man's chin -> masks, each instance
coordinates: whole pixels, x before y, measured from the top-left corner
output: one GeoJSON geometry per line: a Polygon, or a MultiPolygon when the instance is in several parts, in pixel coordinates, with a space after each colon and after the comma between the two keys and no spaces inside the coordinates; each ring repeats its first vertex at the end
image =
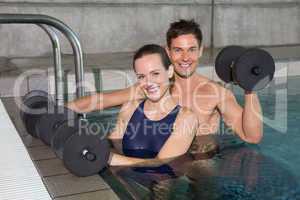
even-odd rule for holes
{"type": "Polygon", "coordinates": [[[188,78],[192,76],[195,72],[196,71],[190,71],[186,72],[176,72],[177,75],[182,78],[188,78]]]}

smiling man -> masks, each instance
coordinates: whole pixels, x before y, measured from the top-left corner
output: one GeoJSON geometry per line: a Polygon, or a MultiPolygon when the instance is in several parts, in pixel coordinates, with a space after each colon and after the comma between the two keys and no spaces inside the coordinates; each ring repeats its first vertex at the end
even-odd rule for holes
{"type": "MultiPolygon", "coordinates": [[[[217,132],[220,118],[222,117],[227,126],[231,128],[242,140],[251,143],[259,143],[263,135],[262,130],[261,109],[258,97],[254,92],[245,91],[244,96],[245,99],[244,108],[239,105],[231,91],[202,75],[197,73],[196,71],[203,52],[202,33],[197,23],[192,20],[180,20],[171,24],[166,35],[167,43],[166,50],[171,61],[174,67],[175,74],[174,78],[175,80],[171,92],[172,96],[179,105],[187,107],[194,111],[197,115],[199,124],[197,136],[209,135],[217,132]]],[[[69,103],[68,107],[78,112],[89,112],[96,109],[102,109],[122,104],[132,99],[136,99],[145,98],[137,84],[132,87],[104,94],[100,93],[90,96],[85,97],[69,103]]]]}

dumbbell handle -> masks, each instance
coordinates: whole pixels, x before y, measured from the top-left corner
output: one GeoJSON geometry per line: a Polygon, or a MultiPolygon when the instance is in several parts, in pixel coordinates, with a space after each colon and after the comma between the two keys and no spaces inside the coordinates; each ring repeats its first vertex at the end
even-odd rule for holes
{"type": "Polygon", "coordinates": [[[91,161],[91,162],[96,160],[96,155],[88,150],[87,149],[83,149],[85,150],[82,150],[82,157],[90,161],[91,161]]]}
{"type": "Polygon", "coordinates": [[[252,74],[256,75],[257,77],[262,71],[261,67],[257,66],[254,66],[251,70],[252,74]]]}

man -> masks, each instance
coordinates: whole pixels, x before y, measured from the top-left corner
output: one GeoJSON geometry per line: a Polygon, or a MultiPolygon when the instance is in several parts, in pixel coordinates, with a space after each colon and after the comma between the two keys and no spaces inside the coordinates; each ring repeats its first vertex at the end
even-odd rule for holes
{"type": "MultiPolygon", "coordinates": [[[[180,20],[171,24],[167,34],[167,45],[166,50],[175,70],[174,85],[172,89],[172,96],[181,106],[185,106],[196,112],[199,122],[197,136],[202,136],[214,133],[217,131],[221,115],[225,123],[230,128],[244,141],[251,143],[259,143],[263,135],[262,130],[261,109],[258,97],[254,92],[246,91],[244,96],[245,100],[244,109],[239,105],[231,91],[201,75],[195,72],[203,52],[202,35],[199,25],[192,20],[180,20]]],[[[90,96],[84,97],[78,100],[69,103],[68,107],[78,112],[89,112],[96,109],[101,109],[122,104],[132,98],[137,99],[144,96],[136,85],[132,87],[106,94],[100,93],[90,96]]]]}

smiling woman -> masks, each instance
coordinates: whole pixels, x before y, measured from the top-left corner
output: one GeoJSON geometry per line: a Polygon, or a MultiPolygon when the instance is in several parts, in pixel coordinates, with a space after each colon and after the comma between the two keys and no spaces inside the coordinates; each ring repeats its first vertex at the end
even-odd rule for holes
{"type": "Polygon", "coordinates": [[[114,146],[119,152],[115,153],[112,151],[109,162],[110,166],[147,166],[155,167],[166,163],[181,155],[185,154],[189,148],[194,138],[198,124],[197,116],[187,108],[179,106],[177,102],[173,99],[170,93],[170,80],[173,75],[173,67],[164,48],[158,45],[150,44],[142,47],[134,54],[133,65],[138,81],[138,85],[142,90],[146,98],[145,100],[131,101],[123,105],[119,114],[115,130],[111,133],[109,137],[113,142],[114,146]],[[122,144],[115,142],[122,139],[122,144]]]}
{"type": "Polygon", "coordinates": [[[138,82],[148,99],[155,102],[161,100],[159,99],[166,96],[170,96],[169,89],[169,80],[173,75],[173,67],[170,62],[163,48],[153,45],[148,45],[140,49],[134,58],[134,69],[137,76],[138,82]],[[150,47],[158,49],[156,50],[162,54],[157,53],[149,54],[145,53],[145,55],[141,54],[145,51],[150,47]]]}

